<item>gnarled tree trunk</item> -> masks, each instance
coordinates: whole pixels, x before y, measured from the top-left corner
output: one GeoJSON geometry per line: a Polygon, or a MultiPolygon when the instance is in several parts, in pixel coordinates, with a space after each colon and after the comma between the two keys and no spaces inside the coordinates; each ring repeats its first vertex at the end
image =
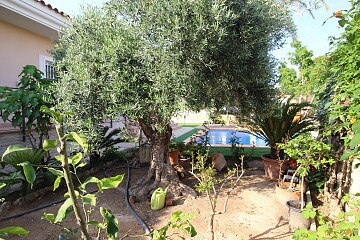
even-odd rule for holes
{"type": "Polygon", "coordinates": [[[169,123],[166,125],[165,129],[157,130],[153,125],[147,124],[141,119],[139,119],[139,123],[145,135],[150,141],[152,145],[152,156],[150,166],[147,175],[137,181],[136,185],[131,187],[130,192],[135,195],[140,197],[149,197],[153,191],[159,187],[165,188],[169,185],[168,194],[171,196],[176,196],[187,195],[196,196],[196,192],[190,187],[182,183],[179,179],[176,173],[172,167],[169,161],[169,149],[170,141],[172,134],[172,129],[169,123]]]}
{"type": "Polygon", "coordinates": [[[329,202],[332,209],[332,215],[336,216],[339,212],[343,210],[343,207],[341,201],[342,197],[347,193],[350,187],[351,177],[351,162],[349,159],[341,160],[341,157],[344,151],[344,143],[339,134],[338,134],[332,138],[332,143],[335,147],[335,154],[334,158],[335,162],[330,166],[327,173],[328,179],[325,185],[324,193],[326,197],[329,202]]]}

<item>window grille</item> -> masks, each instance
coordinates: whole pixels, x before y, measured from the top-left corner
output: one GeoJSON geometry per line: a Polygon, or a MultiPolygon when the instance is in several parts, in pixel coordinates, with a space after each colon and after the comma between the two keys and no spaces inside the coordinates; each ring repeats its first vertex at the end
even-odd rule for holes
{"type": "Polygon", "coordinates": [[[59,80],[58,76],[55,71],[55,67],[54,66],[52,57],[45,56],[40,54],[39,57],[39,71],[40,69],[43,73],[43,77],[46,78],[59,80]]]}
{"type": "Polygon", "coordinates": [[[52,79],[56,79],[55,68],[54,70],[53,62],[46,60],[45,63],[45,73],[44,73],[46,78],[52,79]]]}

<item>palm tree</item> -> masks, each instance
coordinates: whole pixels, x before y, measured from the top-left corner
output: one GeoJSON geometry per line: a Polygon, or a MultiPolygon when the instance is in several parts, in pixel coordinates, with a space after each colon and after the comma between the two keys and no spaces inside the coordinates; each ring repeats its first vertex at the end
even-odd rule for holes
{"type": "Polygon", "coordinates": [[[311,107],[311,104],[307,102],[297,103],[291,103],[293,97],[289,97],[284,101],[277,101],[274,108],[267,116],[256,114],[249,121],[249,128],[255,136],[265,141],[271,148],[271,158],[276,159],[284,159],[284,151],[278,147],[277,143],[284,143],[303,132],[309,131],[314,129],[314,123],[310,117],[302,117],[300,113],[310,107],[311,107]]]}

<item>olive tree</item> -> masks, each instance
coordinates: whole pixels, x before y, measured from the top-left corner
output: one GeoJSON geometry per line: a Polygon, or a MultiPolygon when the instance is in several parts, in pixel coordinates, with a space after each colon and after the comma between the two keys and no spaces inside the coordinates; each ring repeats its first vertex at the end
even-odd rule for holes
{"type": "Polygon", "coordinates": [[[59,107],[62,111],[70,111],[75,113],[69,125],[77,122],[90,123],[106,116],[122,115],[137,120],[145,135],[152,144],[152,159],[148,174],[141,179],[131,190],[139,196],[146,196],[155,188],[170,185],[171,194],[194,194],[193,190],[182,184],[176,176],[168,160],[168,150],[172,134],[171,119],[185,103],[193,109],[209,107],[237,106],[244,112],[251,113],[255,108],[261,109],[273,95],[275,59],[269,54],[272,50],[282,45],[283,41],[294,29],[284,4],[276,0],[267,1],[255,0],[244,1],[238,0],[170,0],[166,1],[154,0],[114,1],[107,2],[102,8],[87,8],[82,15],[74,18],[71,27],[65,30],[56,47],[56,65],[62,80],[58,83],[59,107]]]}

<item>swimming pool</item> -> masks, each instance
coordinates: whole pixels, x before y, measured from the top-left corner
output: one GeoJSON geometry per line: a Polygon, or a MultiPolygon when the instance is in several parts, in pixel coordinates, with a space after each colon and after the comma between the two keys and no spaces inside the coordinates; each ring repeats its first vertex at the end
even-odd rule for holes
{"type": "MultiPolygon", "coordinates": [[[[229,129],[212,129],[208,131],[207,136],[208,142],[210,145],[214,145],[218,144],[223,145],[231,145],[231,141],[234,137],[241,145],[247,146],[245,145],[251,146],[255,145],[256,146],[264,147],[267,145],[266,144],[263,140],[256,137],[249,133],[249,131],[243,130],[241,131],[229,129]]],[[[200,143],[201,143],[205,140],[205,135],[204,135],[195,142],[200,143]]]]}

